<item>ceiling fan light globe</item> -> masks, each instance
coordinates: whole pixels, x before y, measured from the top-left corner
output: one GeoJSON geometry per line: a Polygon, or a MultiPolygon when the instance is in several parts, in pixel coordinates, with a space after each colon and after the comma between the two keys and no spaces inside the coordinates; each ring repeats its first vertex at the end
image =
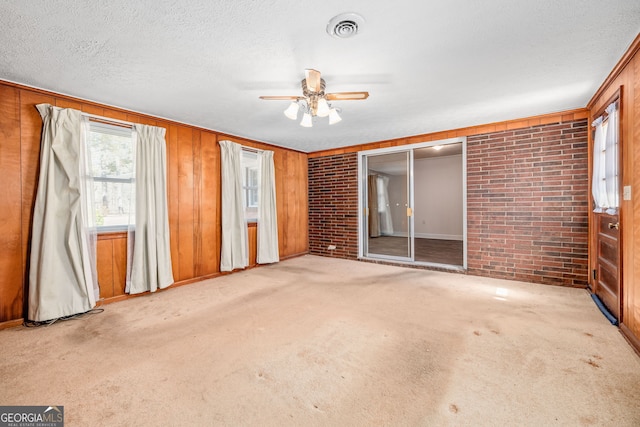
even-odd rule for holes
{"type": "Polygon", "coordinates": [[[318,101],[317,106],[317,110],[316,115],[320,117],[325,117],[329,115],[330,113],[330,108],[326,99],[321,97],[318,101]]]}
{"type": "Polygon", "coordinates": [[[342,120],[337,111],[335,108],[332,108],[329,113],[329,124],[332,125],[341,121],[342,120]]]}
{"type": "Polygon", "coordinates": [[[292,120],[296,120],[299,108],[299,107],[298,103],[294,102],[292,102],[289,106],[284,112],[285,116],[292,120]]]}
{"type": "Polygon", "coordinates": [[[311,127],[313,126],[311,114],[307,113],[304,113],[303,117],[300,123],[301,126],[306,127],[311,127]]]}

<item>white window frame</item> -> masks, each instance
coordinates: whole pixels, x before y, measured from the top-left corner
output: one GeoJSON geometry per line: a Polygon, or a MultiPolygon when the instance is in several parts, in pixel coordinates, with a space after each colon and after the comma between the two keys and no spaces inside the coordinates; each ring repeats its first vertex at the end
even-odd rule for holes
{"type": "Polygon", "coordinates": [[[249,223],[257,222],[259,202],[259,182],[260,178],[259,173],[258,155],[256,151],[244,148],[243,146],[242,153],[243,180],[242,184],[243,192],[243,204],[245,216],[245,220],[249,223]],[[252,176],[255,177],[255,183],[250,183],[252,176]]]}
{"type": "MultiPolygon", "coordinates": [[[[100,133],[130,138],[133,161],[133,176],[129,178],[108,177],[97,175],[90,175],[94,183],[98,182],[118,184],[129,184],[135,187],[135,130],[129,126],[125,125],[120,125],[115,122],[111,123],[107,120],[94,119],[90,118],[88,130],[89,134],[94,133],[100,133]]],[[[135,215],[130,215],[127,223],[112,225],[97,225],[96,229],[98,233],[116,232],[123,231],[127,231],[135,226],[135,215]]],[[[131,203],[135,206],[135,199],[131,203]]],[[[132,196],[135,198],[135,192],[132,196]]],[[[90,138],[90,134],[86,137],[90,138]]]]}

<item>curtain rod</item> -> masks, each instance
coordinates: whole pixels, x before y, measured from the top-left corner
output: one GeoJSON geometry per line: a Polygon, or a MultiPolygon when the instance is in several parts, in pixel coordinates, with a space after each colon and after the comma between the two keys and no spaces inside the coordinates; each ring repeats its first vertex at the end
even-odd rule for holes
{"type": "Polygon", "coordinates": [[[615,100],[607,104],[603,107],[601,108],[600,113],[597,117],[593,119],[593,121],[597,120],[602,117],[603,122],[609,119],[609,115],[606,111],[610,106],[618,103],[620,99],[616,98],[615,100]]]}
{"type": "Polygon", "coordinates": [[[86,117],[93,121],[124,127],[129,128],[133,128],[135,124],[131,122],[123,121],[121,120],[108,118],[101,116],[91,114],[82,112],[81,114],[86,117]]]}
{"type": "Polygon", "coordinates": [[[232,143],[238,145],[240,145],[241,149],[241,150],[251,152],[258,153],[262,153],[266,151],[267,150],[264,150],[248,146],[246,146],[238,142],[233,141],[229,139],[222,139],[217,142],[219,143],[223,141],[231,142],[232,143]]]}
{"type": "Polygon", "coordinates": [[[261,153],[265,151],[260,149],[259,149],[242,145],[242,150],[257,153],[261,153]]]}

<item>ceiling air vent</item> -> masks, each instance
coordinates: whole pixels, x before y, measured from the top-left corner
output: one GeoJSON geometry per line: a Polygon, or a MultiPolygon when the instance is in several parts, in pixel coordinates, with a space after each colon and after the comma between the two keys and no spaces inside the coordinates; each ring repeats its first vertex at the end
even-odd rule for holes
{"type": "Polygon", "coordinates": [[[350,38],[362,31],[364,21],[363,17],[355,13],[343,13],[332,18],[327,25],[326,31],[330,35],[337,38],[350,38]]]}

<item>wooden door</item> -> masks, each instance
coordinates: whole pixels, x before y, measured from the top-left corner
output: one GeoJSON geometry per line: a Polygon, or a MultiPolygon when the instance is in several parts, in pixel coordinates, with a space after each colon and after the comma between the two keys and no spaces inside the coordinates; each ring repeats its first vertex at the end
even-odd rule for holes
{"type": "Polygon", "coordinates": [[[620,320],[621,295],[620,294],[620,244],[619,215],[611,215],[603,213],[596,213],[595,216],[596,265],[594,277],[594,292],[606,306],[616,319],[620,320]]]}
{"type": "Polygon", "coordinates": [[[591,209],[595,208],[597,203],[595,199],[600,198],[601,212],[593,212],[593,220],[591,230],[591,242],[593,246],[592,275],[593,292],[604,304],[609,311],[618,321],[622,321],[622,285],[620,224],[619,201],[623,199],[619,193],[622,183],[621,156],[623,143],[619,130],[622,105],[621,93],[619,89],[603,106],[594,117],[593,121],[602,120],[599,126],[595,125],[592,137],[593,145],[591,149],[591,158],[594,162],[590,172],[590,181],[593,187],[593,179],[600,179],[598,198],[591,187],[593,195],[591,209]],[[605,210],[611,212],[615,210],[615,214],[605,213],[605,210]],[[612,183],[616,184],[614,188],[609,187],[612,183]],[[605,198],[601,197],[606,189],[605,198]],[[596,177],[596,167],[598,172],[596,177]]]}

